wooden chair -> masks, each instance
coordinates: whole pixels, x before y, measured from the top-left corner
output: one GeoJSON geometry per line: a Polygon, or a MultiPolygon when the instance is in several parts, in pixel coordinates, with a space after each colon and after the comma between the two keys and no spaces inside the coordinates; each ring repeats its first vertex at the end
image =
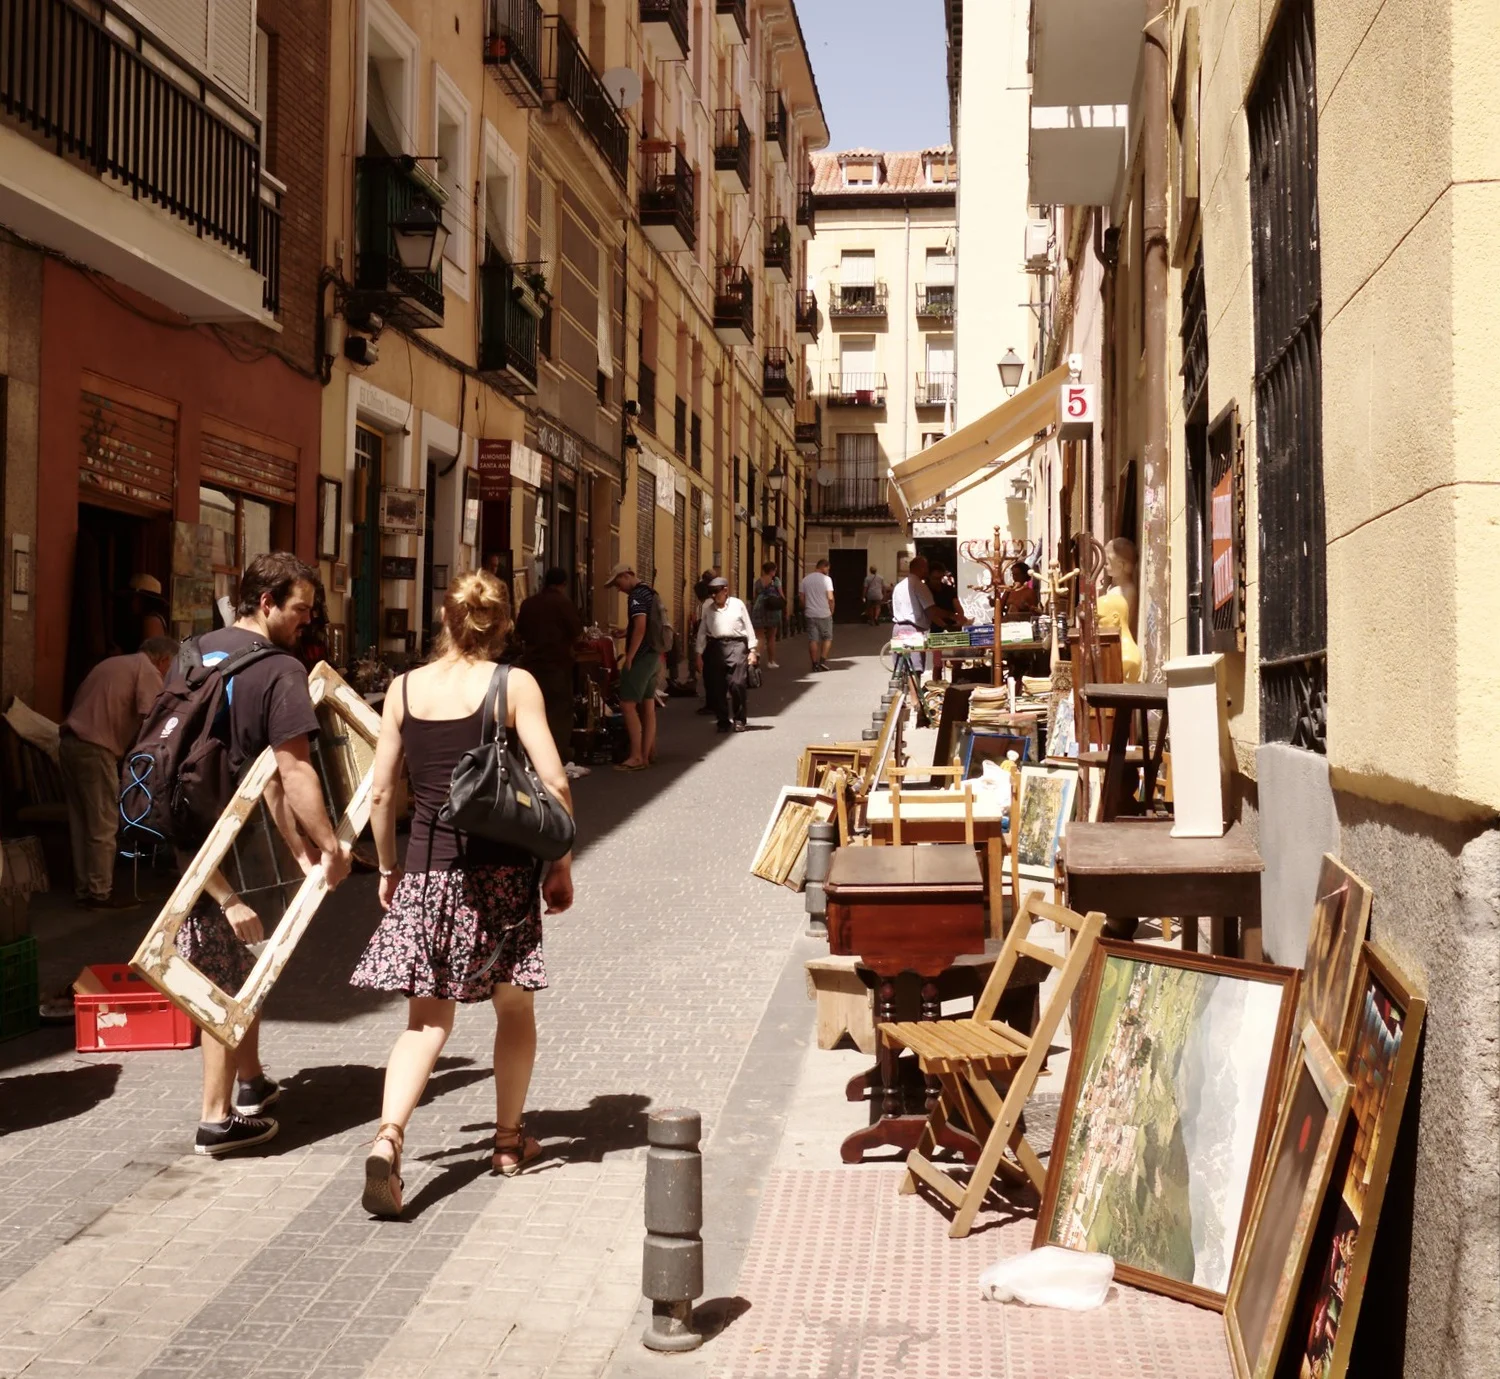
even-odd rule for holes
{"type": "Polygon", "coordinates": [[[941,1091],[918,1143],[909,1156],[900,1192],[914,1193],[920,1179],[956,1209],[948,1234],[954,1239],[966,1236],[998,1170],[1043,1192],[1045,1170],[1020,1129],[1022,1111],[1034,1087],[1053,1036],[1090,959],[1105,918],[1098,910],[1084,916],[1042,900],[1040,892],[1031,892],[1015,917],[999,958],[970,1019],[888,1023],[878,1026],[879,1036],[895,1049],[908,1048],[917,1056],[923,1073],[938,1078],[941,1091]],[[1029,1038],[993,1015],[1022,957],[1034,959],[1058,970],[1058,980],[1029,1038]],[[952,1177],[930,1157],[956,1113],[983,1147],[965,1187],[952,1177]],[[1043,917],[1071,930],[1071,950],[1064,956],[1030,940],[1032,925],[1043,917]]]}

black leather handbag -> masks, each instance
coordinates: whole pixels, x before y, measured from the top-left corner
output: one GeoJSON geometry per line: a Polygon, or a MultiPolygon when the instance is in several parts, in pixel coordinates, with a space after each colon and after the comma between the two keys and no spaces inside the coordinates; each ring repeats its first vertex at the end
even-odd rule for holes
{"type": "Polygon", "coordinates": [[[507,726],[507,665],[497,665],[486,697],[480,745],[464,753],[453,770],[448,800],[439,817],[460,831],[523,850],[544,861],[555,861],[569,852],[574,844],[575,826],[572,816],[541,782],[520,740],[512,741],[507,726]]]}

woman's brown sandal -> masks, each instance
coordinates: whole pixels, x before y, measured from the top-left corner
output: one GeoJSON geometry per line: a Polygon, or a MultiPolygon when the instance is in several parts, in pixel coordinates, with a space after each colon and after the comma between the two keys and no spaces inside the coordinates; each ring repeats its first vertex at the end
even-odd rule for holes
{"type": "Polygon", "coordinates": [[[542,1148],[537,1140],[524,1136],[525,1123],[524,1119],[514,1127],[497,1126],[492,1157],[492,1172],[511,1178],[518,1175],[541,1156],[542,1148]]]}
{"type": "Polygon", "coordinates": [[[383,1140],[392,1146],[392,1156],[389,1160],[373,1148],[365,1162],[365,1182],[361,1207],[373,1216],[389,1218],[399,1217],[402,1211],[402,1179],[400,1175],[400,1166],[404,1135],[402,1127],[393,1122],[380,1125],[374,1143],[377,1147],[383,1140]]]}

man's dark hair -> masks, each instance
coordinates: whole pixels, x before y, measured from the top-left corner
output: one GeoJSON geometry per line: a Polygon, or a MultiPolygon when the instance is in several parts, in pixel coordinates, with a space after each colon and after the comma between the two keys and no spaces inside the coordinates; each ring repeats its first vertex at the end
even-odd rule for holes
{"type": "Polygon", "coordinates": [[[269,593],[278,609],[284,605],[298,582],[306,582],[313,588],[314,600],[321,591],[321,584],[317,571],[289,552],[280,551],[262,554],[254,558],[245,569],[240,584],[236,616],[243,617],[253,615],[258,609],[262,595],[269,593]]]}
{"type": "Polygon", "coordinates": [[[555,566],[547,569],[544,574],[543,581],[544,587],[566,586],[569,581],[569,574],[564,568],[555,566]]]}
{"type": "Polygon", "coordinates": [[[821,558],[816,561],[815,568],[820,569],[827,567],[830,563],[827,558],[821,558]]]}

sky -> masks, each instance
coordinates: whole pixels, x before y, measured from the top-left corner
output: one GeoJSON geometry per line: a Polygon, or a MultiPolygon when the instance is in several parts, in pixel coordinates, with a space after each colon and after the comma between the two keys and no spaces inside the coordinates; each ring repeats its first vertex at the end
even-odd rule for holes
{"type": "Polygon", "coordinates": [[[798,0],[797,8],[830,131],[830,150],[864,146],[896,151],[946,144],[949,140],[943,0],[798,0]]]}

